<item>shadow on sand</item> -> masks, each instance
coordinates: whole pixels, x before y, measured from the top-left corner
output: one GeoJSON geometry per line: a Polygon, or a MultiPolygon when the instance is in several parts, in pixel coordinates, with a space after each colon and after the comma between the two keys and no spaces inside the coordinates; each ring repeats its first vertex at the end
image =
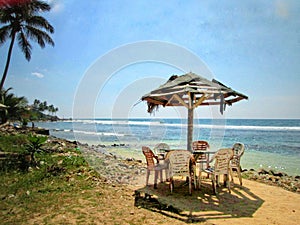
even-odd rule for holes
{"type": "Polygon", "coordinates": [[[221,187],[218,188],[219,195],[213,195],[211,183],[206,182],[202,182],[200,190],[193,190],[192,196],[188,194],[188,186],[182,182],[178,183],[175,183],[175,188],[172,194],[171,194],[167,183],[163,183],[159,184],[157,189],[155,189],[151,186],[145,187],[135,190],[135,206],[139,208],[144,208],[188,223],[204,222],[210,219],[221,219],[232,218],[251,217],[264,202],[262,199],[250,192],[250,190],[246,187],[235,184],[231,184],[232,186],[231,193],[228,192],[227,188],[221,187]]]}

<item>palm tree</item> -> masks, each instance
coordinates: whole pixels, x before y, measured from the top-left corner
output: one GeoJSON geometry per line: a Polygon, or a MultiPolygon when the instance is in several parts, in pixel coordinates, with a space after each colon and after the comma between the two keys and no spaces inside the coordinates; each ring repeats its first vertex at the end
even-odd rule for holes
{"type": "Polygon", "coordinates": [[[55,109],[53,104],[52,103],[49,107],[48,105],[48,112],[53,116],[55,109]]]}
{"type": "Polygon", "coordinates": [[[25,55],[26,60],[30,61],[31,57],[31,51],[32,47],[30,43],[29,44],[29,39],[35,41],[39,44],[41,48],[44,48],[46,43],[54,46],[54,42],[48,33],[53,33],[54,29],[50,23],[44,18],[38,15],[42,12],[50,11],[51,8],[49,4],[39,0],[30,0],[12,4],[8,3],[4,3],[0,10],[0,23],[5,24],[4,26],[0,28],[0,46],[9,38],[11,40],[10,43],[5,67],[0,85],[0,90],[2,90],[7,74],[9,66],[12,53],[13,46],[16,38],[22,51],[25,55]]]}
{"type": "Polygon", "coordinates": [[[13,93],[9,93],[9,91],[13,89],[11,88],[10,88],[6,90],[2,89],[0,92],[0,103],[5,105],[8,107],[3,110],[0,111],[0,115],[1,123],[6,123],[9,119],[14,120],[19,120],[23,118],[21,118],[27,110],[26,110],[28,103],[27,99],[24,97],[16,97],[13,93]]]}
{"type": "Polygon", "coordinates": [[[33,104],[33,108],[34,110],[38,110],[39,104],[40,104],[40,100],[36,99],[35,99],[33,104]]]}
{"type": "Polygon", "coordinates": [[[47,104],[47,103],[45,100],[44,102],[40,102],[38,108],[39,111],[42,112],[46,111],[48,107],[47,104]]]}
{"type": "Polygon", "coordinates": [[[54,111],[56,117],[56,113],[60,110],[59,109],[57,106],[54,111]]]}

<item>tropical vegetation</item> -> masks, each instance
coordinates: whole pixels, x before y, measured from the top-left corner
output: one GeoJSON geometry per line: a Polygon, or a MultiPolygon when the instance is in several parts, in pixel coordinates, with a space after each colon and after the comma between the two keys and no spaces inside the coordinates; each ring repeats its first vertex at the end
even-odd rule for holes
{"type": "Polygon", "coordinates": [[[15,121],[16,120],[21,120],[20,116],[24,115],[26,111],[26,107],[28,104],[28,100],[24,97],[18,97],[11,93],[9,92],[13,89],[11,88],[10,88],[6,90],[2,89],[0,92],[0,103],[4,105],[6,107],[1,109],[0,110],[0,117],[1,123],[5,123],[9,120],[15,121]]]}
{"type": "Polygon", "coordinates": [[[39,152],[37,151],[42,151],[42,146],[44,145],[48,138],[47,136],[39,136],[30,134],[28,135],[28,139],[29,143],[26,146],[27,153],[29,153],[30,157],[30,163],[31,161],[32,165],[36,165],[37,163],[35,157],[35,153],[39,152]]]}
{"type": "Polygon", "coordinates": [[[33,104],[29,104],[27,99],[24,97],[17,97],[15,94],[11,93],[12,88],[8,88],[7,90],[3,89],[0,92],[0,102],[4,107],[0,109],[0,125],[9,121],[18,121],[22,123],[22,125],[27,125],[28,121],[45,120],[56,120],[59,118],[55,114],[59,109],[52,104],[48,106],[47,101],[41,101],[37,99],[34,100],[33,104]]]}
{"type": "MultiPolygon", "coordinates": [[[[94,195],[94,189],[100,181],[99,175],[89,167],[83,156],[74,148],[66,146],[62,151],[64,154],[54,151],[47,151],[37,152],[35,155],[37,166],[29,167],[25,170],[15,169],[12,164],[7,165],[7,160],[3,161],[0,160],[0,163],[4,163],[8,166],[1,165],[0,170],[0,194],[1,200],[0,209],[1,224],[24,224],[24,221],[29,224],[54,224],[52,216],[57,213],[59,214],[60,208],[66,207],[66,211],[71,208],[76,219],[80,213],[76,212],[77,198],[81,198],[85,203],[92,199],[97,203],[102,194],[97,192],[94,195]],[[34,222],[29,222],[34,218],[36,214],[44,215],[46,219],[34,222]],[[68,206],[70,199],[74,199],[74,205],[68,206]]],[[[0,149],[6,152],[11,152],[11,154],[24,153],[24,148],[28,143],[28,135],[2,135],[0,132],[0,149]]],[[[84,224],[89,219],[89,224],[93,224],[84,212],[80,214],[82,218],[78,218],[78,224],[84,224]]],[[[55,149],[52,144],[48,142],[42,147],[46,149],[55,149]]],[[[68,222],[58,221],[56,224],[63,224],[68,222]]]]}
{"type": "Polygon", "coordinates": [[[5,66],[0,85],[0,90],[3,88],[7,75],[13,48],[15,41],[16,41],[24,54],[27,61],[30,61],[31,57],[31,53],[32,47],[29,40],[32,40],[38,43],[38,44],[42,49],[47,44],[54,46],[54,42],[48,33],[54,33],[54,29],[52,25],[44,18],[39,13],[44,12],[50,11],[51,7],[48,3],[38,0],[29,0],[27,1],[14,1],[13,3],[9,3],[9,1],[4,1],[0,8],[0,23],[4,25],[0,29],[0,45],[4,44],[8,40],[10,40],[9,48],[5,66]]]}

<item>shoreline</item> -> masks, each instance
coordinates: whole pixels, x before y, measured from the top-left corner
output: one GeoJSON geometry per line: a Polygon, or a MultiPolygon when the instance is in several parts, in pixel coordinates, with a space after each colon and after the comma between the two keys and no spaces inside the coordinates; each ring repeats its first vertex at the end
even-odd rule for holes
{"type": "MultiPolygon", "coordinates": [[[[183,224],[194,222],[201,224],[297,224],[300,210],[300,192],[290,191],[276,185],[269,185],[243,177],[243,186],[239,185],[238,178],[234,177],[235,182],[231,184],[231,194],[224,186],[220,187],[219,195],[213,195],[210,179],[204,179],[199,190],[193,190],[192,195],[188,195],[188,187],[177,182],[171,195],[168,182],[159,183],[156,190],[153,185],[153,172],[150,176],[149,186],[145,186],[146,164],[132,158],[121,158],[106,151],[102,146],[92,146],[49,136],[46,150],[50,153],[47,157],[56,158],[54,165],[43,159],[39,162],[46,170],[38,168],[28,168],[28,172],[24,171],[19,173],[12,172],[16,177],[7,176],[7,174],[1,174],[10,182],[4,182],[8,187],[2,186],[2,214],[4,218],[4,224],[23,224],[24,219],[30,224],[40,224],[46,221],[52,224],[77,224],[82,222],[92,224],[183,224]],[[32,174],[39,177],[42,170],[44,179],[39,179],[29,187],[19,184],[18,188],[13,193],[15,182],[20,181],[24,183],[30,182],[32,174]]],[[[184,178],[180,182],[184,184],[184,178]]],[[[7,134],[14,135],[18,133],[7,134]]]]}
{"type": "MultiPolygon", "coordinates": [[[[233,143],[237,142],[241,142],[245,144],[246,150],[241,162],[243,168],[259,170],[263,168],[286,173],[292,176],[300,175],[299,158],[299,144],[300,126],[299,122],[281,122],[270,120],[262,122],[255,120],[252,122],[242,119],[243,122],[237,122],[234,120],[228,120],[224,133],[219,133],[209,121],[199,122],[203,128],[195,127],[195,139],[208,140],[211,147],[211,151],[215,151],[220,148],[232,147],[233,143]],[[246,128],[249,126],[255,126],[255,130],[246,128]],[[292,126],[297,126],[297,131],[292,130],[292,126]],[[234,129],[230,130],[233,125],[234,129]]],[[[37,126],[44,127],[50,130],[51,135],[71,140],[76,140],[82,143],[87,143],[90,145],[96,145],[101,144],[109,147],[114,144],[126,143],[132,150],[131,154],[138,155],[139,159],[143,158],[141,151],[142,145],[152,147],[159,142],[167,143],[173,149],[186,148],[186,129],[182,127],[180,119],[167,119],[162,128],[160,123],[150,119],[137,121],[133,119],[128,121],[120,121],[112,119],[106,120],[99,118],[100,120],[87,119],[86,121],[60,122],[54,124],[40,122],[37,126]]],[[[116,150],[118,154],[123,155],[123,152],[120,146],[120,150],[116,150]]],[[[124,149],[125,154],[129,155],[130,150],[124,149]]],[[[115,151],[115,149],[110,150],[115,151]]]]}
{"type": "MultiPolygon", "coordinates": [[[[248,169],[242,171],[242,175],[244,179],[252,180],[274,186],[280,187],[286,190],[300,194],[300,175],[292,176],[284,172],[277,172],[271,169],[268,170],[264,168],[257,170],[252,169],[248,169]]],[[[110,149],[123,148],[130,149],[130,146],[124,145],[118,145],[106,146],[101,144],[97,145],[90,145],[86,143],[80,143],[66,139],[56,137],[51,135],[47,135],[51,141],[54,141],[60,143],[65,143],[61,145],[66,145],[71,144],[74,148],[74,143],[85,156],[88,161],[93,169],[93,163],[89,159],[91,155],[106,156],[108,157],[107,160],[116,160],[139,164],[143,164],[144,169],[145,167],[145,161],[124,155],[111,152],[106,149],[110,149]],[[92,155],[85,154],[87,153],[92,155]]],[[[36,127],[33,129],[29,127],[25,128],[20,128],[16,129],[15,127],[8,125],[0,126],[0,132],[8,135],[19,134],[28,134],[29,132],[33,132],[44,135],[46,129],[36,127]]],[[[144,172],[138,172],[139,176],[144,172]]],[[[116,166],[116,161],[114,163],[116,166]]]]}
{"type": "MultiPolygon", "coordinates": [[[[281,172],[289,175],[290,176],[300,176],[300,170],[299,166],[296,162],[296,157],[289,155],[280,155],[276,153],[268,152],[263,152],[255,150],[247,150],[244,155],[241,159],[241,164],[243,169],[251,170],[253,169],[258,171],[262,169],[268,170],[272,170],[276,172],[281,172]]],[[[97,137],[93,137],[93,138],[85,140],[83,137],[79,142],[93,146],[103,147],[111,152],[120,156],[132,156],[138,159],[144,160],[144,157],[141,151],[141,142],[137,141],[136,142],[130,141],[126,142],[112,141],[107,141],[107,142],[97,139],[97,137]]],[[[75,137],[68,138],[69,134],[65,135],[60,133],[58,133],[51,131],[50,135],[72,141],[77,141],[75,137]]],[[[185,147],[176,147],[182,145],[182,143],[176,143],[166,142],[171,148],[180,149],[185,147]]],[[[143,145],[148,146],[152,149],[155,143],[150,141],[143,141],[143,145]]],[[[224,145],[223,148],[229,147],[224,145]]]]}
{"type": "MultiPolygon", "coordinates": [[[[235,182],[231,182],[231,193],[224,187],[219,187],[219,195],[213,195],[210,179],[204,179],[199,190],[193,190],[192,195],[188,195],[188,187],[183,185],[184,179],[177,183],[171,195],[168,182],[159,183],[156,190],[153,185],[153,172],[150,176],[149,186],[145,186],[146,170],[146,164],[132,158],[121,158],[106,151],[100,146],[92,146],[49,136],[49,145],[46,150],[53,155],[49,157],[62,157],[54,164],[47,169],[44,177],[48,178],[40,181],[30,189],[22,184],[13,194],[5,188],[1,197],[4,204],[3,213],[4,220],[10,225],[12,221],[16,224],[22,224],[25,218],[31,224],[40,224],[46,221],[52,224],[80,223],[99,224],[149,224],[158,225],[195,223],[200,224],[267,224],[271,223],[278,224],[297,224],[300,210],[300,192],[290,191],[278,186],[243,178],[243,186],[239,185],[238,178],[234,177],[235,182]],[[79,158],[83,159],[81,166],[74,165],[73,171],[61,166],[65,160],[72,165],[79,158]],[[28,210],[24,212],[23,208],[28,206],[28,210]],[[39,209],[35,208],[35,204],[39,204],[39,209]]],[[[28,172],[22,172],[19,176],[26,177],[23,182],[28,182],[32,173],[39,174],[39,168],[33,169],[28,167],[28,172]]],[[[42,163],[48,166],[47,160],[42,163]]],[[[13,181],[9,187],[13,188],[13,181]]],[[[14,180],[20,180],[17,176],[14,180]]]]}
{"type": "MultiPolygon", "coordinates": [[[[267,170],[263,168],[258,170],[250,169],[249,170],[245,169],[242,171],[242,175],[243,179],[253,180],[254,181],[282,188],[286,190],[300,194],[300,177],[299,175],[293,176],[286,174],[288,173],[280,172],[276,172],[272,170],[267,170]]],[[[106,151],[102,144],[97,146],[93,145],[91,146],[87,144],[78,144],[84,147],[89,152],[93,151],[94,152],[102,154],[111,154],[113,157],[128,161],[136,161],[140,163],[143,161],[141,160],[130,157],[126,157],[106,151]]],[[[143,163],[145,164],[144,160],[143,163]]]]}

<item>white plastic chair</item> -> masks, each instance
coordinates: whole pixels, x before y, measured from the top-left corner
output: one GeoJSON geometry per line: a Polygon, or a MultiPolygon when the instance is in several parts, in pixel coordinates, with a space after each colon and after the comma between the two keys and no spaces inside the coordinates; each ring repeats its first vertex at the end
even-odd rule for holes
{"type": "Polygon", "coordinates": [[[154,152],[159,158],[160,159],[164,159],[166,154],[170,149],[169,145],[165,143],[160,143],[156,144],[154,148],[153,147],[154,152]]]}
{"type": "Polygon", "coordinates": [[[167,158],[169,165],[168,170],[169,172],[170,190],[172,194],[174,187],[174,177],[178,177],[178,176],[182,178],[186,177],[188,178],[189,186],[189,194],[193,193],[192,192],[192,180],[194,180],[194,184],[196,189],[195,169],[195,165],[191,162],[193,162],[193,156],[189,151],[185,150],[175,150],[168,153],[167,158]]]}
{"type": "Polygon", "coordinates": [[[234,144],[232,150],[233,148],[233,157],[230,162],[230,173],[232,182],[234,181],[233,178],[233,169],[237,171],[237,173],[240,183],[241,186],[242,184],[242,178],[241,174],[242,168],[241,170],[240,160],[244,153],[245,148],[243,143],[239,143],[239,142],[234,144]]]}
{"type": "MultiPolygon", "coordinates": [[[[215,160],[214,167],[209,168],[202,170],[211,176],[212,185],[214,194],[217,194],[217,188],[216,188],[218,181],[219,176],[222,175],[227,179],[223,182],[225,182],[227,186],[229,193],[231,193],[230,186],[230,178],[229,180],[230,168],[229,163],[233,156],[233,152],[231,148],[227,148],[223,149],[219,149],[214,155],[211,161],[215,160]]],[[[199,179],[199,186],[200,188],[201,179],[199,179]]]]}

